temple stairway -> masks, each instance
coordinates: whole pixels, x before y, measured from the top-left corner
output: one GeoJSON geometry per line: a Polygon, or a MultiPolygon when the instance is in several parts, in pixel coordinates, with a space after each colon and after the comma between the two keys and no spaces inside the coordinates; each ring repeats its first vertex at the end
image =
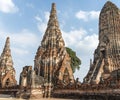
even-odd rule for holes
{"type": "Polygon", "coordinates": [[[94,82],[97,83],[101,80],[100,79],[101,75],[103,71],[104,61],[104,59],[98,59],[95,65],[95,67],[91,76],[90,81],[89,79],[90,83],[92,79],[93,84],[94,82]]]}

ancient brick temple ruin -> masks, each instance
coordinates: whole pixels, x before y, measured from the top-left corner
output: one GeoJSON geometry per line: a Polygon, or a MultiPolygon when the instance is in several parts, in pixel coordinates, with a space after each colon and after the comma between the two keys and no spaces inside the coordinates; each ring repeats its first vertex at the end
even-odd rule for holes
{"type": "Polygon", "coordinates": [[[120,12],[119,8],[115,7],[117,6],[112,3],[113,2],[108,1],[104,6],[101,11],[99,19],[99,43],[97,48],[94,52],[94,58],[93,63],[90,64],[90,68],[88,73],[86,77],[84,79],[84,83],[92,83],[97,84],[105,80],[109,77],[110,77],[111,73],[112,72],[116,70],[120,69],[120,12]]]}
{"type": "Polygon", "coordinates": [[[31,78],[32,80],[31,76],[32,70],[32,66],[27,66],[23,67],[23,69],[21,73],[20,74],[20,78],[19,83],[21,87],[31,87],[31,78]]]}
{"type": "MultiPolygon", "coordinates": [[[[84,100],[119,100],[120,98],[120,11],[112,2],[108,1],[107,1],[103,8],[102,8],[99,19],[99,43],[97,47],[94,52],[94,59],[90,61],[90,68],[82,84],[78,81],[78,77],[75,82],[74,78],[70,63],[71,63],[71,59],[69,55],[66,50],[64,41],[62,37],[62,34],[60,30],[58,20],[57,21],[56,8],[55,3],[52,4],[52,8],[50,14],[49,19],[46,30],[40,45],[37,50],[34,61],[34,67],[32,70],[32,66],[25,66],[20,74],[20,78],[19,87],[16,88],[12,90],[14,93],[17,92],[17,97],[26,98],[31,98],[35,99],[36,98],[51,97],[71,98],[75,99],[76,98],[84,100]]],[[[15,71],[13,67],[13,63],[10,50],[10,43],[9,36],[6,41],[6,43],[3,52],[0,57],[0,87],[8,87],[15,86],[16,84],[15,75],[15,71]]]]}
{"type": "Polygon", "coordinates": [[[31,91],[30,98],[38,96],[41,97],[50,97],[51,95],[52,90],[58,87],[58,85],[66,86],[70,84],[74,84],[74,78],[71,66],[71,58],[70,58],[68,53],[67,53],[64,41],[62,37],[62,34],[59,28],[59,24],[57,18],[56,11],[56,7],[54,2],[52,5],[52,7],[46,31],[43,37],[41,44],[38,48],[35,58],[34,63],[34,69],[33,71],[31,66],[25,66],[23,69],[23,70],[20,75],[20,84],[21,88],[31,88],[30,92],[31,91]],[[38,89],[39,87],[39,93],[38,91],[37,87],[38,89]]]}
{"type": "Polygon", "coordinates": [[[3,88],[13,87],[17,85],[17,83],[15,77],[15,69],[13,67],[13,62],[11,54],[10,45],[10,39],[8,36],[6,40],[5,46],[2,53],[0,57],[0,87],[3,88]]]}
{"type": "Polygon", "coordinates": [[[56,7],[54,3],[53,2],[50,15],[50,19],[49,19],[47,28],[42,40],[41,44],[38,49],[35,57],[34,64],[34,69],[37,75],[40,76],[44,77],[46,83],[53,84],[55,87],[58,84],[63,83],[61,84],[68,85],[70,83],[74,83],[74,79],[73,74],[70,63],[71,63],[71,59],[70,59],[69,55],[66,50],[64,41],[62,37],[62,34],[59,28],[59,24],[57,18],[56,11],[56,7]]]}
{"type": "Polygon", "coordinates": [[[44,86],[43,88],[44,84],[44,80],[43,77],[36,75],[35,71],[33,69],[32,71],[32,66],[25,66],[20,74],[20,79],[19,83],[20,87],[20,91],[18,93],[18,97],[24,98],[28,97],[26,98],[35,98],[33,99],[38,98],[42,98],[43,97],[45,93],[44,92],[44,86]]]}

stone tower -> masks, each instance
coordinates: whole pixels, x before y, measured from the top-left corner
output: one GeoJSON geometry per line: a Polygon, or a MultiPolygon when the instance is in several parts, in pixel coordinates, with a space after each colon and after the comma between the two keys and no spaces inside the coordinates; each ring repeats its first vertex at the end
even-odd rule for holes
{"type": "Polygon", "coordinates": [[[59,25],[57,18],[56,11],[56,7],[55,3],[52,4],[52,8],[51,10],[47,27],[46,31],[41,42],[41,46],[39,46],[39,47],[36,54],[34,62],[34,68],[36,72],[37,75],[44,77],[45,83],[49,83],[54,85],[55,86],[59,83],[65,83],[63,84],[67,85],[71,82],[74,83],[74,79],[72,70],[70,65],[71,61],[69,55],[66,50],[64,41],[62,37],[62,34],[60,30],[59,25]]]}
{"type": "Polygon", "coordinates": [[[99,19],[99,43],[97,48],[94,53],[94,60],[90,67],[89,71],[87,75],[84,79],[84,82],[87,83],[93,83],[97,84],[101,81],[105,79],[109,76],[112,71],[120,69],[120,11],[116,6],[116,5],[109,1],[104,5],[104,6],[101,11],[99,19]]]}
{"type": "Polygon", "coordinates": [[[15,69],[13,67],[13,62],[11,54],[10,45],[10,39],[8,36],[6,40],[5,46],[2,53],[0,57],[0,87],[5,88],[10,87],[18,85],[17,84],[15,77],[15,69]]]}

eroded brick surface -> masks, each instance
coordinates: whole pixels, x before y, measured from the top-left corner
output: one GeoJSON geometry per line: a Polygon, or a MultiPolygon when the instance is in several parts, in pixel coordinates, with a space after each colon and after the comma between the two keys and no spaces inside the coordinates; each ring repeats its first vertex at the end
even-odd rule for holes
{"type": "Polygon", "coordinates": [[[0,87],[4,88],[16,86],[17,83],[15,77],[15,69],[13,67],[13,62],[11,54],[10,45],[10,39],[11,38],[7,37],[5,45],[2,53],[0,57],[0,87]]]}
{"type": "Polygon", "coordinates": [[[112,3],[113,2],[108,1],[104,6],[101,11],[99,19],[99,43],[97,48],[94,53],[94,59],[92,63],[90,64],[90,68],[88,73],[86,77],[84,78],[84,82],[87,83],[93,83],[97,84],[101,81],[109,77],[112,71],[120,69],[120,12],[119,8],[115,7],[117,6],[112,3]]]}

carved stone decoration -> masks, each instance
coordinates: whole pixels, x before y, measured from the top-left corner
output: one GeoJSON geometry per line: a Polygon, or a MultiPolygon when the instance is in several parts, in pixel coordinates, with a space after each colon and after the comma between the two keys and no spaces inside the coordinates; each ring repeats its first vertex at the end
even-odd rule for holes
{"type": "Polygon", "coordinates": [[[0,57],[0,87],[5,88],[12,87],[17,85],[17,82],[15,78],[15,69],[13,67],[13,62],[11,54],[10,45],[10,39],[8,36],[6,40],[5,46],[2,53],[0,57]]]}
{"type": "Polygon", "coordinates": [[[40,76],[44,77],[45,81],[45,82],[49,84],[49,83],[55,85],[53,86],[57,86],[57,84],[59,81],[65,84],[66,85],[70,82],[74,83],[74,78],[72,70],[70,65],[71,61],[69,55],[66,50],[64,40],[63,40],[61,31],[60,31],[58,22],[56,12],[56,7],[54,2],[52,5],[52,7],[46,31],[41,42],[41,46],[39,46],[39,47],[36,54],[34,62],[34,70],[35,70],[37,75],[40,76]]]}
{"type": "Polygon", "coordinates": [[[109,1],[107,1],[107,2],[102,9],[100,14],[99,21],[99,43],[97,48],[94,53],[94,58],[92,66],[91,66],[89,71],[87,75],[84,79],[84,82],[87,83],[93,83],[98,84],[100,81],[100,79],[105,79],[109,76],[112,71],[120,69],[120,11],[116,6],[116,5],[109,1]]]}

